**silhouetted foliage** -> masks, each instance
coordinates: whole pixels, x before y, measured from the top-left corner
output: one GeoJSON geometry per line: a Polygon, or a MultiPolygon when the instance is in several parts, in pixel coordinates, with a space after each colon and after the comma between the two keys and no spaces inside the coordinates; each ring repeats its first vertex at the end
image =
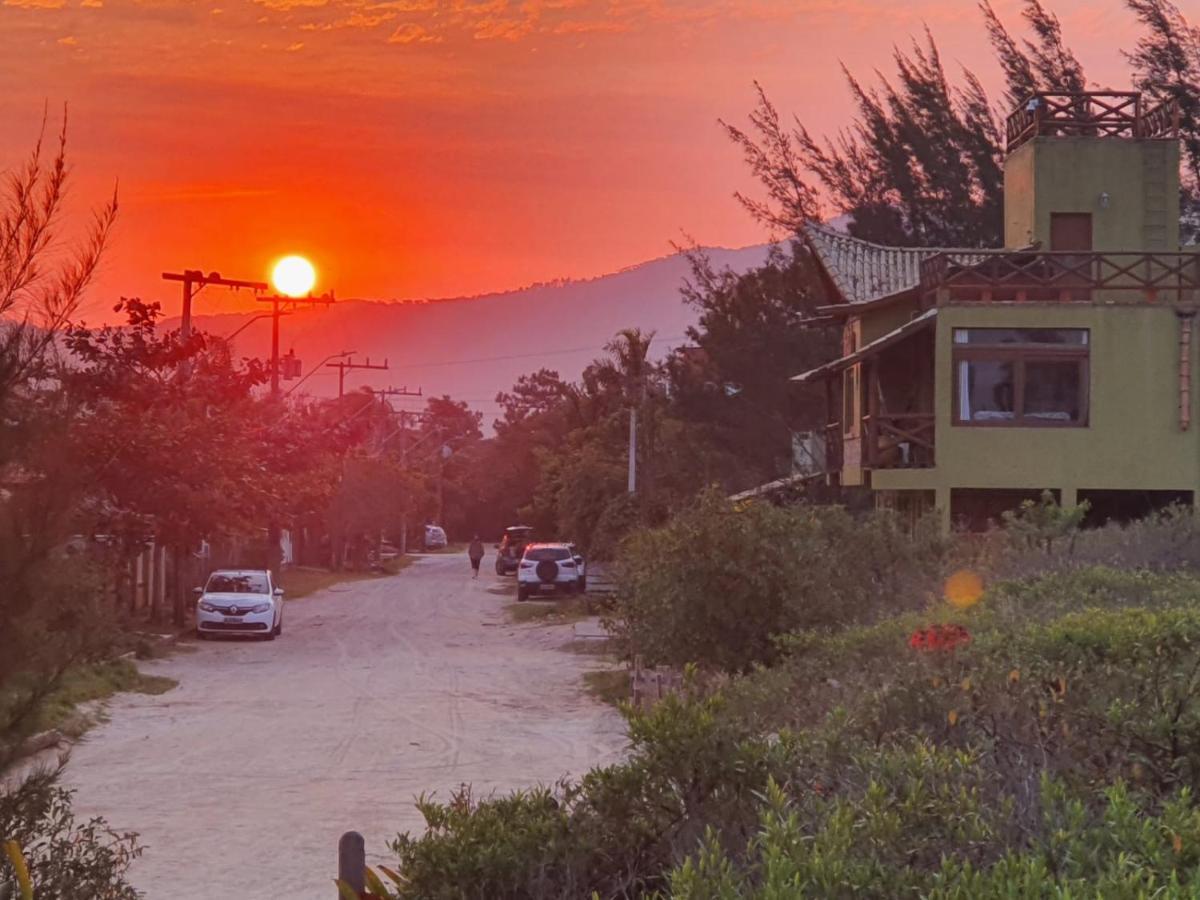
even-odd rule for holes
{"type": "MultiPolygon", "coordinates": [[[[999,122],[1036,92],[1083,92],[1089,87],[1083,66],[1064,40],[1059,19],[1039,0],[1024,0],[1022,13],[1032,37],[1015,38],[986,0],[979,4],[995,56],[1005,78],[1004,103],[995,109],[974,72],[964,67],[956,87],[947,75],[932,34],[893,55],[896,78],[880,77],[878,87],[867,86],[847,70],[845,74],[856,112],[854,120],[834,137],[816,138],[797,117],[786,124],[760,84],[754,83],[757,102],[747,129],[721,122],[765,190],[765,198],[736,195],[750,214],[775,232],[795,233],[807,222],[821,219],[828,211],[819,199],[826,196],[834,214],[847,217],[846,228],[856,237],[896,246],[990,247],[1002,245],[1002,135],[999,122]]],[[[1200,33],[1170,0],[1125,0],[1144,30],[1129,56],[1137,87],[1154,99],[1177,98],[1181,107],[1187,173],[1181,213],[1186,239],[1200,231],[1200,87],[1200,33]]]]}

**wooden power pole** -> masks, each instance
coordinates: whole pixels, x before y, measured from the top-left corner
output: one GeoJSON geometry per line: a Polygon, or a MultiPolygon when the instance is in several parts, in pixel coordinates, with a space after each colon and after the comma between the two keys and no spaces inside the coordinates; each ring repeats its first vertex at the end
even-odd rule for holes
{"type": "Polygon", "coordinates": [[[388,362],[386,359],[382,365],[372,364],[368,356],[366,363],[355,363],[352,359],[335,362],[327,363],[329,367],[337,368],[339,371],[339,389],[338,396],[340,400],[344,395],[344,381],[346,371],[358,369],[389,370],[388,362]]]}

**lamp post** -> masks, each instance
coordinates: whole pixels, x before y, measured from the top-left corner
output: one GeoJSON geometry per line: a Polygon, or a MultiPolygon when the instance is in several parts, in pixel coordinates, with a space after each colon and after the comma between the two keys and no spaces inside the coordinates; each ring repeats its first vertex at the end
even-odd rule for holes
{"type": "Polygon", "coordinates": [[[344,358],[352,355],[357,351],[341,351],[341,352],[329,355],[321,361],[314,367],[283,395],[284,397],[288,396],[301,386],[304,382],[323,367],[328,361],[338,358],[344,358]]]}

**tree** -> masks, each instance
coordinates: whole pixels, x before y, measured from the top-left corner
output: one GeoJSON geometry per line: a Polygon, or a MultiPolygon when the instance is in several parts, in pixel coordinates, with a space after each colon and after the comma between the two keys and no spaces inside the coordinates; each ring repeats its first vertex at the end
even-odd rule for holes
{"type": "Polygon", "coordinates": [[[689,475],[697,486],[718,482],[730,490],[743,489],[786,474],[790,466],[792,432],[822,427],[825,401],[807,389],[798,391],[787,379],[834,357],[840,347],[836,329],[813,324],[826,297],[812,261],[801,244],[773,248],[765,266],[747,272],[715,271],[702,253],[691,252],[693,276],[684,289],[684,300],[699,313],[698,323],[687,332],[693,346],[674,355],[667,364],[671,398],[671,417],[682,423],[672,459],[686,458],[688,446],[701,445],[712,450],[700,471],[689,475]]]}
{"type": "MultiPolygon", "coordinates": [[[[932,36],[892,56],[897,74],[894,82],[882,77],[878,87],[867,87],[847,70],[845,74],[857,114],[848,128],[831,138],[817,139],[796,119],[786,125],[760,84],[755,84],[757,102],[747,130],[721,122],[765,190],[765,199],[736,195],[748,212],[774,232],[797,233],[806,222],[820,220],[827,211],[818,198],[827,195],[834,214],[846,216],[848,232],[857,237],[896,246],[996,247],[1002,244],[1002,118],[1036,92],[1080,92],[1087,89],[1086,71],[1065,42],[1058,18],[1038,0],[1024,0],[1023,17],[1033,37],[1019,40],[1008,31],[987,0],[979,5],[1006,87],[1003,109],[994,109],[975,73],[963,68],[959,87],[951,85],[932,36]]],[[[1200,229],[1200,190],[1196,167],[1200,165],[1200,36],[1171,0],[1125,0],[1145,31],[1129,57],[1135,71],[1135,85],[1154,98],[1180,101],[1188,172],[1182,218],[1189,237],[1200,229]]]]}
{"type": "Polygon", "coordinates": [[[0,190],[0,586],[0,771],[12,736],[18,736],[71,665],[105,651],[111,636],[93,607],[92,560],[68,554],[68,538],[94,516],[70,443],[74,406],[56,387],[54,366],[62,330],[78,309],[108,243],[118,207],[115,196],[95,213],[92,223],[73,244],[60,229],[68,193],[65,115],[55,151],[48,153],[41,138],[25,162],[6,177],[0,190]]]}
{"type": "Polygon", "coordinates": [[[1128,5],[1145,30],[1132,51],[1125,54],[1134,69],[1136,87],[1158,100],[1173,100],[1179,105],[1184,152],[1182,239],[1190,244],[1200,240],[1200,26],[1191,25],[1176,5],[1168,0],[1127,0],[1128,5]]]}

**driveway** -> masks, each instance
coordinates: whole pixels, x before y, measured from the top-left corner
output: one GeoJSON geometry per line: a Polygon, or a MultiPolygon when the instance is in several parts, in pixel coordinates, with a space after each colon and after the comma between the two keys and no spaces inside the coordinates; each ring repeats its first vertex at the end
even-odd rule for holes
{"type": "Polygon", "coordinates": [[[555,780],[619,758],[626,743],[620,715],[584,694],[580,675],[595,663],[590,656],[562,651],[571,628],[511,625],[502,609],[512,598],[491,573],[471,581],[465,557],[427,556],[392,578],[346,584],[286,605],[284,635],[274,642],[197,642],[195,651],[143,666],[145,671],[176,678],[180,687],[161,696],[123,695],[110,704],[110,722],[97,728],[75,749],[66,773],[80,816],[104,815],[115,829],[138,831],[147,851],[132,867],[132,882],[151,900],[185,900],[220,897],[333,898],[337,838],[345,829],[363,832],[372,861],[390,861],[385,844],[401,831],[421,829],[422,821],[411,801],[424,791],[443,799],[459,784],[471,783],[477,796],[555,780]]]}

